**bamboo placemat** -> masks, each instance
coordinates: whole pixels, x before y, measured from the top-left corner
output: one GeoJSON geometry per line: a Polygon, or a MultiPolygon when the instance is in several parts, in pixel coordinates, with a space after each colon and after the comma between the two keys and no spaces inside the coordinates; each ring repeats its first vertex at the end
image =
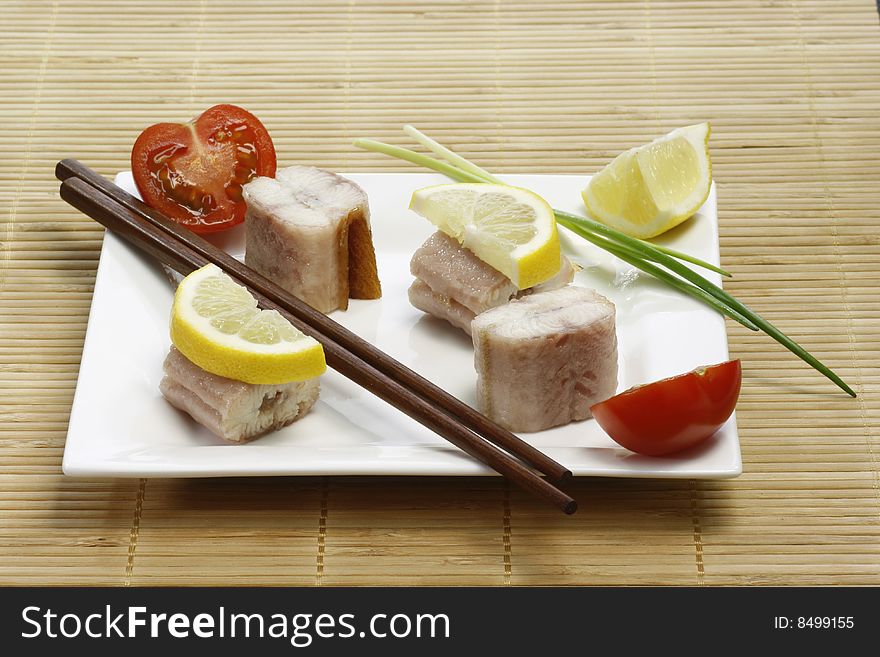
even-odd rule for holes
{"type": "Polygon", "coordinates": [[[0,211],[0,584],[29,584],[880,584],[880,442],[880,305],[876,288],[880,267],[880,25],[874,0],[629,2],[551,1],[261,0],[34,2],[0,2],[0,211]],[[861,395],[852,401],[765,336],[728,324],[732,354],[744,359],[746,378],[738,411],[745,473],[733,481],[580,480],[573,486],[582,510],[567,518],[493,479],[410,479],[82,480],[62,477],[60,464],[102,234],[96,225],[59,201],[52,166],[61,157],[79,157],[108,176],[126,167],[130,146],[141,128],[159,120],[182,120],[219,101],[241,104],[255,111],[271,129],[283,165],[297,160],[337,170],[410,170],[405,165],[352,149],[353,136],[372,136],[399,142],[399,125],[413,123],[491,168],[503,172],[592,172],[621,150],[687,123],[711,119],[714,174],[718,186],[723,264],[736,275],[727,286],[841,373],[861,395]]]}

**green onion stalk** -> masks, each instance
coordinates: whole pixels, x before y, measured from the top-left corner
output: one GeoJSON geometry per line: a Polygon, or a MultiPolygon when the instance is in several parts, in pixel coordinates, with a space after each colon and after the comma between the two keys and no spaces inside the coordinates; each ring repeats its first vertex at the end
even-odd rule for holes
{"type": "MultiPolygon", "coordinates": [[[[838,375],[768,321],[690,267],[685,262],[727,277],[732,275],[722,268],[684,253],[629,236],[610,227],[586,217],[553,209],[557,223],[630,265],[664,282],[683,293],[694,298],[753,331],[761,330],[825,376],[853,398],[857,395],[838,375]]],[[[403,131],[438,157],[434,157],[405,148],[369,139],[356,139],[354,145],[365,150],[381,153],[419,165],[441,173],[458,182],[505,184],[500,179],[427,136],[412,126],[406,125],[403,131]]]]}

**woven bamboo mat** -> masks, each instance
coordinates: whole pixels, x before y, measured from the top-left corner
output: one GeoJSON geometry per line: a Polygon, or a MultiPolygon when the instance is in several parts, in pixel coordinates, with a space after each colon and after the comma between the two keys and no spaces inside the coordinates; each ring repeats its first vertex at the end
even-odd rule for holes
{"type": "Polygon", "coordinates": [[[880,267],[880,24],[874,0],[594,1],[395,0],[56,2],[0,2],[0,459],[0,583],[7,584],[757,584],[880,584],[880,373],[880,304],[876,288],[880,267]],[[102,232],[59,200],[52,167],[60,157],[79,157],[108,176],[126,167],[130,146],[141,128],[159,120],[181,120],[218,101],[242,104],[256,112],[271,130],[283,165],[298,160],[337,170],[408,170],[405,166],[349,147],[355,135],[399,141],[399,125],[412,122],[495,171],[590,173],[621,150],[689,122],[713,121],[712,153],[719,200],[723,264],[736,275],[729,288],[835,368],[861,395],[852,401],[769,339],[728,323],[731,350],[747,367],[739,415],[745,473],[734,481],[580,480],[573,488],[582,510],[569,519],[492,479],[81,480],[62,477],[60,465],[102,232]]]}

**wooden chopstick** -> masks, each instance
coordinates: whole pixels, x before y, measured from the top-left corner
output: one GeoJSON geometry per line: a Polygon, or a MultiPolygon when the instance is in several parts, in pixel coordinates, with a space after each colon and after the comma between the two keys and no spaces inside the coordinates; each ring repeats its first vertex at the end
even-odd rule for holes
{"type": "MultiPolygon", "coordinates": [[[[201,240],[184,229],[169,231],[120,203],[93,184],[81,178],[66,167],[60,174],[62,198],[138,248],[184,275],[210,262],[216,264],[248,288],[262,307],[276,309],[301,331],[322,343],[329,365],[345,376],[421,423],[523,488],[551,502],[566,513],[573,513],[577,507],[576,502],[568,495],[472,430],[455,415],[438,406],[422,389],[408,387],[405,383],[380,370],[326,334],[319,325],[309,323],[291,309],[288,297],[296,299],[223,252],[207,243],[212,248],[200,253],[174,234],[178,232],[201,240]],[[210,251],[216,251],[225,256],[214,260],[210,251]],[[237,270],[244,270],[250,281],[238,276],[237,270]],[[225,266],[229,260],[236,264],[234,268],[225,266]]],[[[333,321],[322,314],[310,309],[327,323],[333,321]]],[[[171,224],[167,219],[161,218],[164,223],[171,224]]]]}
{"type": "Polygon", "coordinates": [[[297,317],[320,331],[376,369],[399,381],[407,387],[430,399],[433,403],[459,419],[462,423],[555,481],[562,482],[571,477],[570,470],[439,387],[307,304],[193,232],[168,219],[162,214],[126,192],[77,160],[65,159],[56,164],[56,177],[62,180],[72,177],[81,179],[183,243],[251,287],[267,290],[297,317]]]}

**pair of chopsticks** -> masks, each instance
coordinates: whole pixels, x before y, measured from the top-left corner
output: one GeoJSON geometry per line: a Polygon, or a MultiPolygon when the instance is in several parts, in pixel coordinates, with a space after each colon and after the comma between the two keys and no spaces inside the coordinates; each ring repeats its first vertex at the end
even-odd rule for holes
{"type": "Polygon", "coordinates": [[[261,308],[278,310],[298,330],[322,343],[328,365],[367,390],[403,412],[524,489],[550,502],[569,515],[577,509],[576,501],[549,481],[562,482],[572,476],[568,469],[418,374],[199,236],[174,222],[76,160],[64,159],[56,165],[56,177],[62,181],[60,192],[62,199],[158,261],[185,275],[209,263],[215,264],[250,291],[261,308]]]}

